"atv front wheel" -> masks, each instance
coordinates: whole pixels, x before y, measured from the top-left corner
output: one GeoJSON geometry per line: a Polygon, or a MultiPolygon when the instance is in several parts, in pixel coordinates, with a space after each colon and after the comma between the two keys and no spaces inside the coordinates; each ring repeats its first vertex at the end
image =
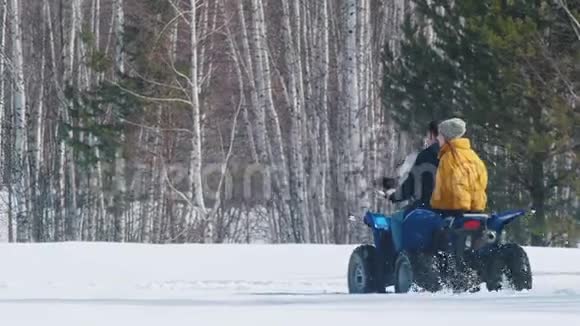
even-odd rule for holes
{"type": "Polygon", "coordinates": [[[376,279],[374,270],[376,255],[376,248],[371,245],[361,245],[354,250],[350,258],[348,268],[348,283],[349,293],[361,294],[364,293],[372,293],[377,292],[376,279]]]}
{"type": "Polygon", "coordinates": [[[414,282],[414,277],[412,265],[408,255],[404,252],[400,252],[396,260],[395,267],[394,284],[396,293],[407,293],[411,288],[414,282]]]}

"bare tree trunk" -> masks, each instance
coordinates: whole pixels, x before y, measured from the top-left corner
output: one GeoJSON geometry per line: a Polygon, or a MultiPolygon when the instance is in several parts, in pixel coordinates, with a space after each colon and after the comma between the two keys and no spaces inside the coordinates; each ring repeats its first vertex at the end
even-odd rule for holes
{"type": "MultiPolygon", "coordinates": [[[[66,151],[64,139],[58,140],[57,151],[58,177],[57,186],[58,192],[57,199],[58,205],[55,209],[54,234],[54,239],[58,241],[63,240],[65,235],[65,224],[68,215],[66,183],[66,151]]],[[[65,97],[64,92],[64,87],[61,79],[63,76],[59,73],[52,73],[53,86],[55,89],[59,105],[58,115],[61,122],[68,123],[68,101],[65,97]]],[[[53,72],[59,71],[57,63],[56,48],[56,39],[54,35],[54,31],[51,12],[50,1],[45,0],[45,13],[48,26],[48,33],[51,57],[51,68],[53,72]]],[[[67,59],[70,54],[67,50],[66,42],[71,41],[62,35],[61,38],[65,43],[62,48],[62,58],[64,62],[65,76],[70,75],[67,71],[72,71],[71,64],[67,59]]],[[[60,27],[62,34],[66,30],[64,26],[60,27]]],[[[64,25],[64,19],[61,19],[61,24],[64,25]]],[[[58,125],[57,129],[63,128],[58,125]]]]}
{"type": "Polygon", "coordinates": [[[115,29],[115,41],[116,39],[115,48],[115,66],[119,73],[125,73],[125,63],[124,44],[123,40],[124,36],[124,22],[125,24],[124,8],[123,4],[124,0],[114,0],[115,29]]]}
{"type": "MultiPolygon", "coordinates": [[[[122,148],[120,146],[116,151],[115,157],[114,188],[114,199],[115,239],[116,242],[125,242],[127,237],[125,210],[126,206],[126,185],[125,170],[126,164],[122,148]]],[[[114,32],[115,36],[115,67],[119,75],[125,74],[124,33],[124,13],[123,0],[115,0],[114,4],[115,26],[114,32]]],[[[124,135],[121,135],[121,144],[124,139],[124,135]]]]}
{"type": "MultiPolygon", "coordinates": [[[[100,23],[101,19],[101,0],[94,0],[95,2],[93,18],[94,20],[93,27],[93,31],[95,39],[95,43],[94,46],[96,50],[100,50],[101,49],[100,45],[101,43],[100,39],[101,35],[100,31],[101,25],[100,23]]],[[[100,80],[100,74],[96,73],[94,75],[94,82],[98,84],[100,80]]]]}
{"type": "MultiPolygon", "coordinates": [[[[4,127],[5,105],[5,72],[6,60],[4,55],[0,55],[0,153],[4,154],[4,146],[5,140],[4,127]]],[[[1,31],[0,34],[1,39],[0,42],[0,53],[7,53],[6,42],[7,17],[8,9],[7,0],[2,0],[2,16],[0,24],[1,31]]],[[[4,171],[6,165],[3,159],[0,163],[0,171],[4,171]]]]}
{"type": "MultiPolygon", "coordinates": [[[[242,49],[237,51],[240,58],[238,63],[242,63],[240,67],[242,71],[245,70],[250,88],[250,97],[246,98],[243,114],[246,128],[249,140],[250,148],[253,160],[255,163],[259,162],[259,158],[256,139],[256,133],[250,121],[248,106],[257,110],[258,100],[253,70],[254,70],[250,53],[249,40],[245,19],[243,4],[243,1],[237,1],[237,8],[238,18],[240,21],[241,45],[242,49]]],[[[230,42],[234,42],[232,34],[230,37],[230,42]]]]}
{"type": "MultiPolygon", "coordinates": [[[[239,0],[237,9],[240,21],[242,40],[241,38],[244,67],[250,87],[249,107],[251,107],[254,114],[253,125],[253,137],[256,149],[257,161],[262,167],[261,171],[264,185],[268,186],[265,194],[265,199],[270,199],[270,195],[278,195],[282,201],[286,200],[285,195],[281,192],[274,192],[270,191],[271,187],[278,176],[272,174],[272,169],[278,168],[273,164],[270,150],[269,139],[270,137],[266,125],[266,115],[269,89],[264,78],[264,65],[263,60],[267,59],[268,54],[265,48],[262,32],[263,19],[261,18],[258,0],[252,0],[251,5],[252,19],[251,21],[252,33],[250,38],[246,25],[243,2],[239,0]]],[[[289,213],[279,215],[283,221],[276,221],[279,217],[273,211],[274,205],[265,205],[265,209],[269,210],[268,215],[272,225],[284,225],[284,232],[288,232],[289,228],[289,213]]],[[[273,236],[277,241],[281,240],[279,231],[283,228],[278,228],[273,236]]]]}
{"type": "Polygon", "coordinates": [[[330,215],[331,212],[328,208],[328,194],[329,188],[326,184],[329,179],[329,175],[328,171],[330,167],[330,145],[328,104],[329,98],[328,92],[329,76],[330,55],[329,46],[329,15],[328,0],[322,0],[323,4],[322,11],[322,39],[321,74],[322,78],[321,95],[321,127],[322,157],[321,161],[324,168],[323,172],[320,197],[322,217],[325,222],[326,230],[326,241],[330,240],[330,220],[327,215],[330,215]]]}
{"type": "MultiPolygon", "coordinates": [[[[153,243],[162,243],[163,218],[165,210],[166,192],[166,175],[165,164],[162,157],[160,157],[159,162],[158,177],[160,188],[158,191],[159,197],[158,195],[157,203],[158,203],[155,211],[156,213],[152,224],[152,233],[153,231],[152,240],[153,243]]],[[[163,139],[161,137],[160,142],[163,143],[163,139]]]]}
{"type": "Polygon", "coordinates": [[[278,189],[278,206],[283,220],[292,223],[286,226],[290,228],[292,240],[297,242],[301,241],[302,235],[298,232],[298,225],[292,222],[290,208],[288,202],[290,199],[288,173],[288,168],[286,160],[280,123],[274,104],[272,92],[270,62],[267,39],[265,18],[263,4],[262,0],[253,0],[254,10],[254,27],[257,34],[256,41],[257,50],[259,54],[259,60],[256,64],[257,69],[256,78],[261,79],[262,83],[263,89],[258,86],[261,92],[260,96],[264,98],[264,106],[269,117],[269,124],[273,132],[271,136],[272,142],[272,163],[276,173],[274,173],[274,180],[278,189]]]}
{"type": "MultiPolygon", "coordinates": [[[[301,78],[300,53],[298,48],[294,46],[295,40],[292,34],[292,27],[290,23],[290,9],[287,0],[282,0],[283,15],[282,19],[283,29],[283,41],[286,46],[284,51],[286,63],[289,65],[289,71],[287,77],[290,105],[290,197],[291,201],[290,208],[294,234],[294,240],[298,242],[303,242],[305,238],[304,232],[305,232],[304,222],[307,217],[305,208],[304,171],[302,152],[302,134],[301,121],[303,118],[303,97],[300,93],[301,87],[301,78]]],[[[296,41],[300,39],[300,35],[296,35],[296,41]]]]}
{"type": "Polygon", "coordinates": [[[360,111],[358,73],[359,69],[356,37],[357,33],[357,18],[358,2],[355,0],[343,0],[341,9],[342,15],[343,32],[342,55],[342,68],[340,72],[342,83],[342,89],[341,110],[348,113],[345,117],[347,117],[346,130],[348,133],[348,138],[344,145],[343,155],[346,159],[346,166],[343,166],[342,173],[346,173],[346,196],[348,204],[348,214],[353,214],[358,215],[362,213],[366,203],[365,179],[363,174],[364,154],[361,147],[361,134],[360,127],[361,116],[360,111]]]}
{"type": "Polygon", "coordinates": [[[314,105],[317,109],[312,115],[311,120],[314,127],[310,128],[311,138],[313,142],[311,149],[313,166],[311,172],[309,191],[310,198],[312,198],[312,211],[316,212],[314,217],[317,227],[316,236],[318,241],[323,243],[329,241],[330,225],[328,217],[330,212],[327,208],[327,187],[329,160],[329,149],[330,143],[328,131],[328,92],[329,70],[329,26],[328,5],[327,0],[322,0],[317,3],[318,11],[313,19],[313,31],[312,41],[316,44],[313,48],[315,60],[314,59],[312,71],[319,76],[319,81],[313,84],[315,100],[314,105]]]}
{"type": "MultiPolygon", "coordinates": [[[[358,48],[360,52],[358,58],[359,93],[358,125],[356,129],[359,133],[359,140],[357,152],[358,159],[355,163],[357,170],[357,191],[358,197],[355,199],[359,205],[358,213],[362,214],[365,209],[371,209],[370,202],[366,189],[367,185],[366,180],[373,176],[368,173],[371,172],[370,164],[369,137],[372,131],[369,119],[373,112],[372,100],[370,96],[371,66],[370,54],[372,50],[370,18],[371,8],[371,1],[365,0],[359,2],[358,26],[360,41],[358,48]]],[[[359,228],[356,240],[360,241],[360,239],[366,231],[364,228],[359,228]]]]}
{"type": "MultiPolygon", "coordinates": [[[[240,30],[242,37],[241,41],[242,45],[242,51],[244,58],[244,64],[247,76],[250,86],[250,107],[254,109],[254,113],[256,118],[254,123],[255,139],[256,149],[259,161],[263,164],[267,164],[268,160],[266,141],[267,134],[265,112],[265,97],[261,95],[265,92],[262,78],[258,78],[258,74],[261,74],[261,65],[254,64],[252,60],[252,55],[254,54],[260,57],[261,53],[257,51],[259,35],[255,20],[258,18],[252,19],[254,31],[252,39],[252,48],[250,48],[250,43],[245,20],[243,1],[237,1],[237,9],[241,26],[240,30]]],[[[254,0],[252,2],[252,13],[257,16],[257,2],[254,0]]]]}
{"type": "Polygon", "coordinates": [[[190,165],[191,197],[191,201],[195,208],[204,219],[206,215],[206,209],[203,196],[202,175],[202,150],[201,119],[201,113],[199,101],[198,64],[198,46],[197,23],[196,15],[197,11],[196,0],[190,0],[191,8],[191,19],[190,23],[191,43],[191,62],[190,85],[190,92],[192,111],[192,137],[191,135],[192,150],[190,158],[190,165]]]}
{"type": "MultiPolygon", "coordinates": [[[[68,175],[69,185],[72,186],[72,177],[71,173],[74,169],[73,155],[67,151],[65,138],[61,136],[59,147],[59,177],[60,199],[60,204],[59,211],[62,215],[62,235],[59,231],[55,232],[60,236],[70,239],[72,222],[75,212],[73,208],[72,199],[68,196],[72,194],[72,190],[67,185],[67,167],[69,168],[68,175]]],[[[65,42],[62,47],[62,56],[64,63],[63,84],[65,88],[73,89],[73,71],[75,63],[76,25],[78,25],[76,11],[77,0],[71,0],[70,15],[71,21],[69,29],[66,29],[64,17],[61,17],[61,40],[65,42]],[[69,32],[68,38],[64,36],[65,31],[69,32]]],[[[64,90],[59,114],[59,118],[63,124],[72,124],[72,120],[69,119],[70,100],[64,97],[64,90]]],[[[69,130],[66,134],[69,139],[73,139],[73,133],[69,130]]],[[[62,125],[60,128],[65,129],[62,125]]]]}
{"type": "Polygon", "coordinates": [[[25,170],[26,164],[26,123],[27,109],[25,84],[23,67],[24,65],[23,58],[22,35],[21,17],[20,4],[18,0],[11,0],[12,13],[12,39],[13,43],[12,50],[13,57],[14,95],[13,110],[15,118],[15,145],[13,153],[14,161],[13,171],[14,195],[14,200],[16,204],[17,234],[17,241],[22,242],[26,242],[30,241],[30,229],[29,212],[26,211],[26,190],[29,183],[26,178],[27,174],[25,170]]]}
{"type": "MultiPolygon", "coordinates": [[[[152,225],[151,212],[157,208],[155,206],[156,192],[158,188],[163,186],[163,182],[157,182],[158,179],[155,171],[162,168],[162,164],[158,161],[162,160],[160,152],[159,154],[160,143],[162,136],[161,132],[162,114],[162,108],[158,107],[155,131],[154,132],[154,138],[152,150],[153,156],[153,160],[151,164],[151,170],[147,192],[147,202],[145,205],[145,211],[142,218],[141,237],[142,242],[149,243],[155,240],[155,234],[152,235],[152,225]]],[[[153,217],[157,220],[158,220],[158,217],[153,217]]],[[[161,203],[158,200],[158,205],[161,203]]]]}
{"type": "Polygon", "coordinates": [[[34,148],[30,151],[35,154],[34,163],[32,166],[33,170],[33,178],[31,186],[32,192],[32,200],[34,217],[35,221],[34,226],[34,236],[37,241],[42,241],[43,239],[44,228],[43,221],[43,209],[41,199],[41,183],[40,172],[43,166],[43,154],[44,126],[44,122],[45,70],[46,61],[44,45],[45,32],[43,28],[43,39],[41,53],[40,82],[40,88],[38,92],[38,100],[35,125],[35,137],[34,148]]]}
{"type": "MultiPolygon", "coordinates": [[[[65,81],[67,86],[72,90],[75,84],[75,76],[73,76],[76,67],[78,67],[77,72],[77,87],[80,87],[79,79],[81,62],[82,57],[79,52],[82,46],[80,38],[82,19],[80,12],[81,0],[72,0],[72,5],[71,12],[72,22],[70,28],[70,41],[68,51],[69,64],[65,72],[65,81]]],[[[66,232],[68,240],[79,240],[80,234],[81,215],[78,209],[78,204],[77,200],[78,190],[77,168],[75,160],[76,151],[72,148],[66,150],[66,146],[63,142],[63,149],[68,160],[69,176],[69,188],[68,195],[70,199],[70,208],[68,212],[68,220],[66,232]]],[[[65,120],[71,125],[76,126],[77,122],[70,116],[68,112],[65,112],[65,120]]],[[[68,136],[70,140],[78,138],[78,133],[69,131],[68,136]]],[[[69,100],[69,108],[73,106],[69,100]]]]}
{"type": "MultiPolygon", "coordinates": [[[[204,6],[203,19],[201,23],[201,29],[198,33],[197,39],[201,46],[198,53],[198,86],[200,93],[204,90],[208,90],[212,80],[214,59],[211,61],[209,53],[213,53],[215,43],[213,33],[217,30],[218,10],[220,2],[221,1],[213,1],[213,8],[209,9],[211,1],[205,1],[204,6]],[[212,9],[211,17],[209,14],[212,9]]],[[[203,233],[207,233],[205,237],[208,241],[214,240],[215,212],[220,204],[219,197],[216,197],[215,207],[211,209],[207,209],[202,221],[201,226],[203,233]]],[[[199,104],[208,111],[212,111],[212,104],[209,100],[209,96],[206,96],[204,102],[199,104]]],[[[203,122],[200,126],[201,143],[204,144],[204,125],[203,122]]],[[[184,218],[182,229],[185,229],[187,221],[184,218]]],[[[184,213],[184,217],[188,216],[184,213]]]]}

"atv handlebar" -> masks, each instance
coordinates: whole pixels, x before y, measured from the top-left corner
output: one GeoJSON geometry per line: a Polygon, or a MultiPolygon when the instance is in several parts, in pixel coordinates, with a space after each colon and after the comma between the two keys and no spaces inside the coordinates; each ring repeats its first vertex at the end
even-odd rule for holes
{"type": "Polygon", "coordinates": [[[398,185],[397,182],[396,178],[388,177],[381,177],[373,182],[374,187],[379,187],[385,190],[392,189],[396,189],[398,185]]]}

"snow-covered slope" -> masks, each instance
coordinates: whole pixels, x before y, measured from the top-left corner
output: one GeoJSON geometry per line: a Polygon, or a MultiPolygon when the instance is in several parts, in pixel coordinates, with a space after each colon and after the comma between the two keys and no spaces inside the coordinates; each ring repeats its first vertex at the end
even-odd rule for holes
{"type": "Polygon", "coordinates": [[[580,325],[580,250],[528,248],[534,274],[534,290],[527,293],[503,292],[453,295],[449,293],[394,295],[346,295],[346,267],[352,246],[280,245],[164,245],[68,243],[60,244],[16,245],[0,244],[0,325],[60,325],[64,326],[115,325],[295,325],[299,323],[306,325],[359,325],[363,323],[417,323],[429,325],[512,325],[517,322],[529,325],[545,325],[552,322],[580,325]]]}

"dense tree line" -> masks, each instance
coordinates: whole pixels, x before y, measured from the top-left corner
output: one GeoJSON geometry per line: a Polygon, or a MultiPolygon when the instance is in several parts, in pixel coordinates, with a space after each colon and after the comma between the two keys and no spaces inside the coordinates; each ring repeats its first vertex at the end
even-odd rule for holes
{"type": "MultiPolygon", "coordinates": [[[[577,96],[574,60],[578,58],[578,39],[568,37],[579,30],[577,1],[561,2],[554,24],[560,45],[522,54],[521,49],[538,45],[527,42],[534,32],[544,37],[545,27],[520,26],[525,35],[507,35],[483,26],[464,37],[459,27],[477,25],[481,16],[467,17],[480,8],[453,5],[449,1],[263,0],[7,0],[1,1],[0,70],[1,215],[6,221],[5,229],[11,241],[125,241],[158,243],[181,242],[295,242],[344,243],[364,240],[368,230],[347,218],[368,209],[387,210],[396,209],[368,191],[377,176],[393,175],[398,164],[410,151],[418,149],[423,132],[412,128],[460,112],[480,134],[492,175],[492,209],[517,206],[541,208],[536,232],[526,225],[516,225],[512,232],[523,239],[537,233],[544,241],[560,231],[547,226],[565,223],[567,232],[578,218],[577,175],[577,96]],[[423,72],[414,83],[466,90],[460,94],[442,92],[435,99],[424,92],[407,92],[411,100],[385,92],[410,62],[423,72]],[[558,107],[557,121],[534,120],[516,94],[505,91],[522,73],[535,73],[525,67],[539,67],[541,78],[531,79],[525,96],[535,99],[538,111],[558,107]],[[461,50],[472,49],[473,55],[457,66],[445,59],[428,62],[412,55],[451,57],[453,38],[461,38],[461,50]],[[518,148],[520,139],[536,139],[528,146],[548,146],[553,153],[518,148]],[[540,187],[512,181],[523,177],[557,183],[540,187]],[[495,119],[511,125],[507,128],[485,130],[495,119]],[[419,112],[420,100],[432,107],[428,115],[419,112]],[[518,59],[511,63],[494,60],[515,54],[518,59]],[[530,174],[509,172],[531,170],[543,175],[535,179],[530,174]],[[511,72],[509,78],[492,74],[505,68],[511,72]],[[490,43],[495,52],[478,52],[490,43]],[[552,72],[563,71],[561,81],[552,72]],[[514,139],[508,135],[525,132],[514,139]]],[[[500,26],[510,14],[483,11],[500,26]]],[[[485,5],[503,1],[481,1],[485,5]]]]}
{"type": "Polygon", "coordinates": [[[580,216],[578,201],[580,163],[580,116],[578,90],[580,48],[579,1],[512,1],[492,0],[482,1],[416,0],[415,17],[407,17],[404,24],[404,39],[401,44],[401,54],[387,56],[388,68],[385,73],[385,105],[402,126],[409,128],[422,119],[443,116],[461,116],[470,122],[470,135],[485,159],[491,172],[490,185],[490,208],[507,209],[517,207],[531,207],[535,212],[526,222],[517,226],[512,234],[524,242],[536,245],[574,245],[580,216]]]}
{"type": "Polygon", "coordinates": [[[383,45],[396,39],[408,1],[349,1],[69,0],[3,1],[2,48],[2,152],[4,211],[11,241],[93,240],[159,242],[211,241],[338,242],[356,241],[362,233],[360,226],[348,223],[348,217],[376,204],[367,194],[368,181],[390,170],[407,152],[405,136],[395,132],[395,127],[380,105],[381,53],[383,45]]]}

